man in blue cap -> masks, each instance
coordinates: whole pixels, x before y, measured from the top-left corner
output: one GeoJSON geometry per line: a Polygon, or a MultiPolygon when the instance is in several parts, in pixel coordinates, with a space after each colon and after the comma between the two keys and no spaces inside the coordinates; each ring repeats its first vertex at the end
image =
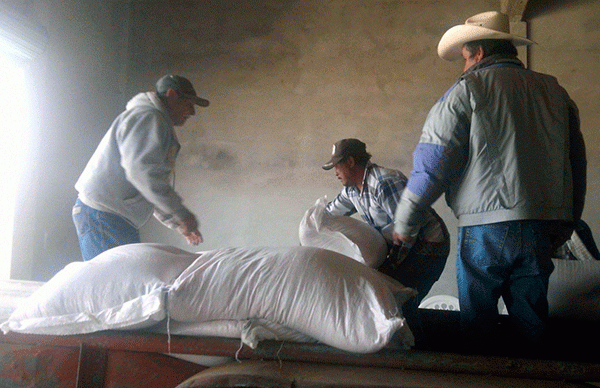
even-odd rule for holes
{"type": "Polygon", "coordinates": [[[184,206],[182,199],[173,188],[175,160],[180,147],[174,128],[183,125],[189,117],[195,114],[195,105],[206,107],[210,101],[198,97],[191,82],[186,78],[176,75],[167,75],[157,80],[155,92],[139,93],[128,102],[125,110],[115,119],[86,166],[74,187],[78,190],[78,197],[72,212],[84,261],[89,260],[106,250],[121,245],[140,242],[139,228],[153,215],[168,227],[175,229],[185,237],[189,244],[196,245],[203,241],[196,216],[184,206]]]}

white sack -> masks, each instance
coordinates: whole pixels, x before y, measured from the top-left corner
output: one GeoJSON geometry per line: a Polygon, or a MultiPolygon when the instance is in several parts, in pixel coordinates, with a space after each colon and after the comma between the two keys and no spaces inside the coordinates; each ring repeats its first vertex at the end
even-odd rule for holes
{"type": "Polygon", "coordinates": [[[374,352],[385,346],[398,329],[405,346],[412,346],[412,336],[401,314],[400,306],[407,299],[415,295],[415,291],[339,253],[314,247],[291,247],[287,248],[236,248],[222,249],[206,252],[181,274],[168,293],[168,311],[172,319],[183,322],[197,322],[219,320],[252,320],[263,319],[292,329],[334,347],[355,352],[374,352]]]}
{"type": "Polygon", "coordinates": [[[388,251],[387,244],[380,232],[365,222],[348,216],[333,216],[325,212],[326,198],[319,198],[311,208],[306,211],[299,227],[299,237],[301,245],[324,248],[340,253],[373,268],[379,267],[386,258],[388,251]]]}
{"type": "Polygon", "coordinates": [[[172,320],[161,325],[154,327],[153,331],[175,335],[236,338],[241,339],[243,343],[254,349],[261,340],[270,340],[287,341],[305,343],[316,342],[316,340],[297,331],[288,328],[279,324],[262,319],[255,320],[223,320],[203,322],[181,322],[172,320]]]}
{"type": "Polygon", "coordinates": [[[85,262],[74,262],[69,264],[30,296],[25,302],[12,313],[9,319],[0,326],[3,332],[11,331],[38,334],[50,334],[59,335],[80,334],[109,329],[131,329],[151,326],[166,317],[166,288],[200,255],[187,252],[174,247],[155,244],[132,244],[117,247],[102,253],[92,260],[85,262]]]}

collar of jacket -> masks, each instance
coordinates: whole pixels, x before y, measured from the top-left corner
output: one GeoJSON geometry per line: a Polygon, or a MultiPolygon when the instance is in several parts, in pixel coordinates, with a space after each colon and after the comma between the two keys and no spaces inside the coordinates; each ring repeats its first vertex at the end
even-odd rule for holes
{"type": "Polygon", "coordinates": [[[462,76],[469,74],[476,71],[491,67],[509,66],[525,68],[523,64],[516,56],[503,54],[496,54],[491,56],[490,56],[483,59],[463,73],[462,76]]]}

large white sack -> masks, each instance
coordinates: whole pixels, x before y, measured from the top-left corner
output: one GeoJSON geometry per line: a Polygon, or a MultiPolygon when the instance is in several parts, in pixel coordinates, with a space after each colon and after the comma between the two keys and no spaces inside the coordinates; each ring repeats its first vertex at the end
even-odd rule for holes
{"type": "Polygon", "coordinates": [[[373,352],[383,348],[397,331],[405,346],[412,346],[412,335],[405,323],[400,307],[405,300],[415,295],[415,291],[348,257],[332,251],[314,247],[291,247],[287,248],[235,248],[221,249],[205,252],[175,281],[168,293],[168,312],[172,319],[183,322],[197,322],[219,320],[250,320],[263,319],[292,329],[332,346],[354,352],[373,352]]]}
{"type": "Polygon", "coordinates": [[[340,253],[373,268],[379,267],[386,258],[388,251],[387,244],[380,232],[365,222],[348,216],[333,216],[325,212],[326,198],[319,198],[313,206],[306,211],[299,227],[299,237],[301,245],[318,247],[335,251],[340,253]]]}
{"type": "Polygon", "coordinates": [[[80,334],[109,329],[133,329],[151,326],[166,317],[166,290],[172,283],[199,255],[187,252],[174,247],[155,244],[131,244],[117,247],[102,253],[90,261],[70,263],[36,291],[20,306],[11,315],[0,327],[4,333],[11,331],[38,334],[52,334],[57,335],[80,334]]]}

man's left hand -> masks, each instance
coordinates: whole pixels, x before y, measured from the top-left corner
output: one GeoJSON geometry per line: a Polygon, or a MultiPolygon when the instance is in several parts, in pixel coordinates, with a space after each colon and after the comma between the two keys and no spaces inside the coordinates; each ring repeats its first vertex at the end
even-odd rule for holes
{"type": "Polygon", "coordinates": [[[203,238],[199,230],[199,223],[196,218],[193,214],[188,212],[180,221],[180,225],[177,230],[186,238],[187,242],[191,245],[197,245],[203,242],[203,238]]]}
{"type": "Polygon", "coordinates": [[[181,234],[187,239],[188,244],[193,245],[197,245],[203,242],[203,238],[200,232],[196,228],[196,230],[189,232],[185,232],[181,234]]]}

